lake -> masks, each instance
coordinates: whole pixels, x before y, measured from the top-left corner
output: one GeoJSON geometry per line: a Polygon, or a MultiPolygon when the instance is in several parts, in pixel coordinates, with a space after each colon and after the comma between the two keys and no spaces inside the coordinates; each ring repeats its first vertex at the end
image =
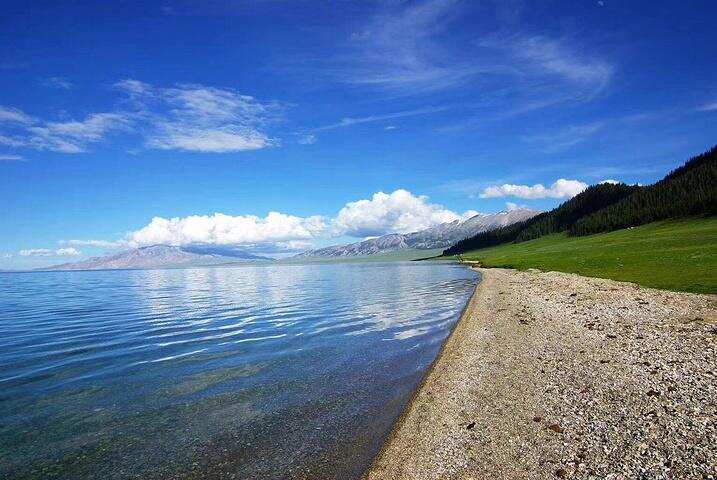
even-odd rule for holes
{"type": "Polygon", "coordinates": [[[474,290],[478,275],[461,265],[434,262],[299,265],[259,265],[171,270],[0,273],[0,478],[175,478],[344,479],[360,478],[428,369],[474,290]]]}

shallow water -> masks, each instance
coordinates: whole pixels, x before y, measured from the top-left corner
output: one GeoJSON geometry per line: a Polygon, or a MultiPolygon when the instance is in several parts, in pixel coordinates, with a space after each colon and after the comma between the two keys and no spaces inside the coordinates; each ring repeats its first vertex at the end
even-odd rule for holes
{"type": "Polygon", "coordinates": [[[459,316],[477,282],[475,273],[458,265],[417,262],[375,264],[273,265],[171,270],[22,273],[0,274],[0,478],[298,478],[343,479],[358,478],[372,459],[459,316]]]}

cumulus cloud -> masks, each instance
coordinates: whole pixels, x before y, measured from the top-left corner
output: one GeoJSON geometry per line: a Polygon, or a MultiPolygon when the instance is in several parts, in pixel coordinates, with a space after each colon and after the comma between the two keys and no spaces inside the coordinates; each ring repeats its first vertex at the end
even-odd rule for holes
{"type": "Polygon", "coordinates": [[[382,235],[388,233],[407,233],[431,227],[441,223],[448,222],[474,215],[474,211],[466,212],[463,216],[436,204],[429,203],[427,196],[417,196],[404,189],[399,189],[389,194],[379,191],[370,198],[347,203],[340,211],[332,223],[334,233],[339,235],[343,234],[359,238],[382,235]]]}
{"type": "Polygon", "coordinates": [[[562,179],[561,177],[548,188],[541,184],[536,184],[531,186],[525,185],[505,184],[486,188],[480,195],[481,198],[490,198],[515,197],[525,199],[558,198],[571,198],[585,190],[589,186],[585,183],[577,180],[562,179]]]}
{"type": "Polygon", "coordinates": [[[77,256],[81,255],[81,252],[74,248],[71,247],[67,248],[62,248],[54,250],[50,249],[28,249],[20,250],[19,253],[20,256],[29,257],[50,257],[77,256]]]}
{"type": "Polygon", "coordinates": [[[233,216],[217,213],[209,216],[195,215],[181,218],[177,217],[169,219],[156,217],[146,226],[129,234],[126,241],[132,246],[142,246],[160,244],[177,246],[199,244],[228,245],[252,245],[275,242],[288,242],[300,240],[309,240],[319,235],[326,228],[321,216],[313,216],[304,218],[271,211],[267,216],[263,218],[251,215],[233,216]]]}

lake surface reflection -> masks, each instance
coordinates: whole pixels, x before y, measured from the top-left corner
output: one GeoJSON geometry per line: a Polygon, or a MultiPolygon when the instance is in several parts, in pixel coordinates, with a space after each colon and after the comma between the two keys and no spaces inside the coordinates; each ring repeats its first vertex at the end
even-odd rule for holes
{"type": "Polygon", "coordinates": [[[477,282],[476,274],[464,267],[443,263],[414,262],[379,264],[271,265],[173,270],[17,273],[0,274],[0,478],[279,478],[343,479],[358,478],[374,456],[458,318],[477,282]]]}

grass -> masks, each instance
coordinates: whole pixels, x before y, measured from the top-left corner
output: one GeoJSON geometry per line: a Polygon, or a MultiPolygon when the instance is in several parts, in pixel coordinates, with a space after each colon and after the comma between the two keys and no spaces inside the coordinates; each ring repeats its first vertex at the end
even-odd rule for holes
{"type": "Polygon", "coordinates": [[[582,237],[569,237],[565,234],[554,234],[526,242],[502,245],[468,252],[460,256],[462,260],[480,262],[483,266],[522,269],[535,268],[545,271],[552,270],[637,283],[644,286],[669,290],[705,293],[717,293],[717,217],[664,221],[608,233],[582,237]]]}

